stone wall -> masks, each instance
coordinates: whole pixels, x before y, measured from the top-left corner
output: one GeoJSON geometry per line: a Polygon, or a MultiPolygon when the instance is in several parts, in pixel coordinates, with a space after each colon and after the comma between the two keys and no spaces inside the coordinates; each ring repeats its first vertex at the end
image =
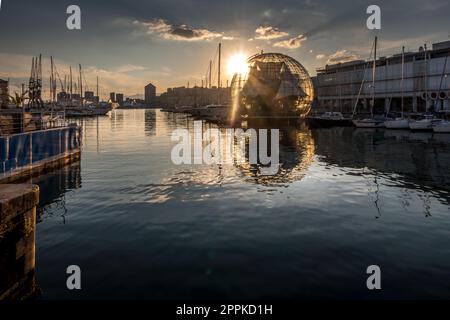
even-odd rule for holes
{"type": "Polygon", "coordinates": [[[36,216],[36,207],[39,200],[39,187],[29,184],[11,184],[9,185],[0,185],[0,300],[24,300],[35,296],[39,291],[35,278],[35,238],[36,216]]]}

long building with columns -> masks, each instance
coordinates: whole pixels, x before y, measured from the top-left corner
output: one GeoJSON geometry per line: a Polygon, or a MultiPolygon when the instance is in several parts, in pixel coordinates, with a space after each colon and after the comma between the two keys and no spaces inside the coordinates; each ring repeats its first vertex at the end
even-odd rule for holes
{"type": "MultiPolygon", "coordinates": [[[[421,47],[415,52],[404,52],[404,65],[402,61],[402,54],[398,54],[388,57],[379,57],[376,62],[375,87],[375,103],[373,108],[375,113],[401,112],[402,96],[404,111],[410,113],[420,113],[430,111],[443,111],[450,112],[450,41],[433,44],[431,50],[421,47]],[[403,65],[403,78],[402,82],[402,65],[403,65]]],[[[372,72],[373,62],[360,60],[343,63],[328,65],[317,70],[317,76],[314,80],[316,88],[316,100],[315,111],[319,112],[326,111],[339,111],[347,114],[352,113],[354,108],[360,113],[369,113],[372,101],[372,72]]]]}

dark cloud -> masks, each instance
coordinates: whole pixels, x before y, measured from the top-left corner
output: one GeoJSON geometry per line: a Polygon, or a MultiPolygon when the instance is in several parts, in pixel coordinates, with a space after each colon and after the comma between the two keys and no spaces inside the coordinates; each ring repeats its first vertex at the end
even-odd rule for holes
{"type": "Polygon", "coordinates": [[[193,41],[210,40],[224,36],[222,33],[215,32],[205,29],[197,29],[191,28],[186,25],[175,26],[162,19],[157,19],[147,22],[143,22],[135,20],[132,24],[144,27],[149,34],[157,34],[162,38],[167,40],[186,41],[193,41]]]}

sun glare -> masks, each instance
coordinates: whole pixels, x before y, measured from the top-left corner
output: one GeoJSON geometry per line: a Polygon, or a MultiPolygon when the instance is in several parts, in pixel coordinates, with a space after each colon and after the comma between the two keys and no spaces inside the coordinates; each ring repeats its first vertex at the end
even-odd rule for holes
{"type": "Polygon", "coordinates": [[[232,56],[231,56],[229,60],[228,61],[228,72],[230,75],[239,74],[246,74],[248,71],[247,57],[243,54],[237,54],[232,56]]]}

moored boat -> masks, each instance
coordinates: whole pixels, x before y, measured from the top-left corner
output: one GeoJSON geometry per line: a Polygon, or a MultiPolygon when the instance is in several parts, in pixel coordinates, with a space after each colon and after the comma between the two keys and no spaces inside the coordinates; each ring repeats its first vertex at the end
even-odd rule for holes
{"type": "Polygon", "coordinates": [[[223,105],[209,105],[199,110],[201,111],[200,112],[199,116],[202,117],[206,118],[208,120],[217,121],[226,120],[229,114],[230,108],[229,106],[223,105]]]}
{"type": "Polygon", "coordinates": [[[433,131],[436,133],[450,133],[450,121],[442,121],[438,123],[437,123],[432,126],[433,131]]]}
{"type": "Polygon", "coordinates": [[[402,55],[401,76],[401,117],[393,119],[389,119],[385,121],[385,127],[388,129],[409,129],[410,120],[404,117],[404,76],[405,54],[405,49],[406,48],[402,47],[402,55]]]}
{"type": "Polygon", "coordinates": [[[344,126],[348,126],[352,124],[352,120],[349,118],[345,118],[342,114],[341,112],[325,112],[325,113],[319,116],[315,116],[309,117],[306,118],[307,122],[313,126],[318,127],[323,127],[344,126]]]}
{"type": "Polygon", "coordinates": [[[395,118],[397,119],[390,120],[386,120],[384,123],[385,127],[388,129],[409,129],[410,120],[409,119],[401,118],[395,118]]]}
{"type": "MultiPolygon", "coordinates": [[[[375,80],[376,68],[377,44],[379,38],[375,37],[373,47],[373,55],[372,80],[371,91],[372,101],[370,107],[370,111],[371,117],[363,119],[354,119],[360,95],[362,91],[363,86],[365,79],[365,75],[366,71],[364,68],[364,76],[360,88],[353,112],[352,121],[353,125],[358,128],[385,128],[385,119],[379,115],[374,115],[375,97],[375,80]]],[[[372,50],[370,55],[372,57],[372,50]]]]}
{"type": "Polygon", "coordinates": [[[114,104],[116,103],[105,102],[101,102],[97,105],[93,104],[86,107],[89,108],[88,113],[93,116],[103,116],[105,115],[112,110],[117,108],[118,107],[114,104]]]}
{"type": "Polygon", "coordinates": [[[172,111],[175,113],[187,113],[193,108],[190,106],[180,106],[178,107],[174,107],[176,108],[172,111]]]}
{"type": "Polygon", "coordinates": [[[424,118],[419,120],[413,121],[409,123],[409,128],[412,130],[418,131],[422,131],[433,130],[433,126],[437,125],[438,124],[443,121],[441,119],[437,119],[432,116],[427,116],[424,118]]]}
{"type": "Polygon", "coordinates": [[[357,120],[359,119],[352,120],[352,124],[353,123],[355,127],[360,128],[383,128],[385,127],[384,120],[380,119],[373,118],[369,118],[367,119],[363,119],[357,120]]]}

